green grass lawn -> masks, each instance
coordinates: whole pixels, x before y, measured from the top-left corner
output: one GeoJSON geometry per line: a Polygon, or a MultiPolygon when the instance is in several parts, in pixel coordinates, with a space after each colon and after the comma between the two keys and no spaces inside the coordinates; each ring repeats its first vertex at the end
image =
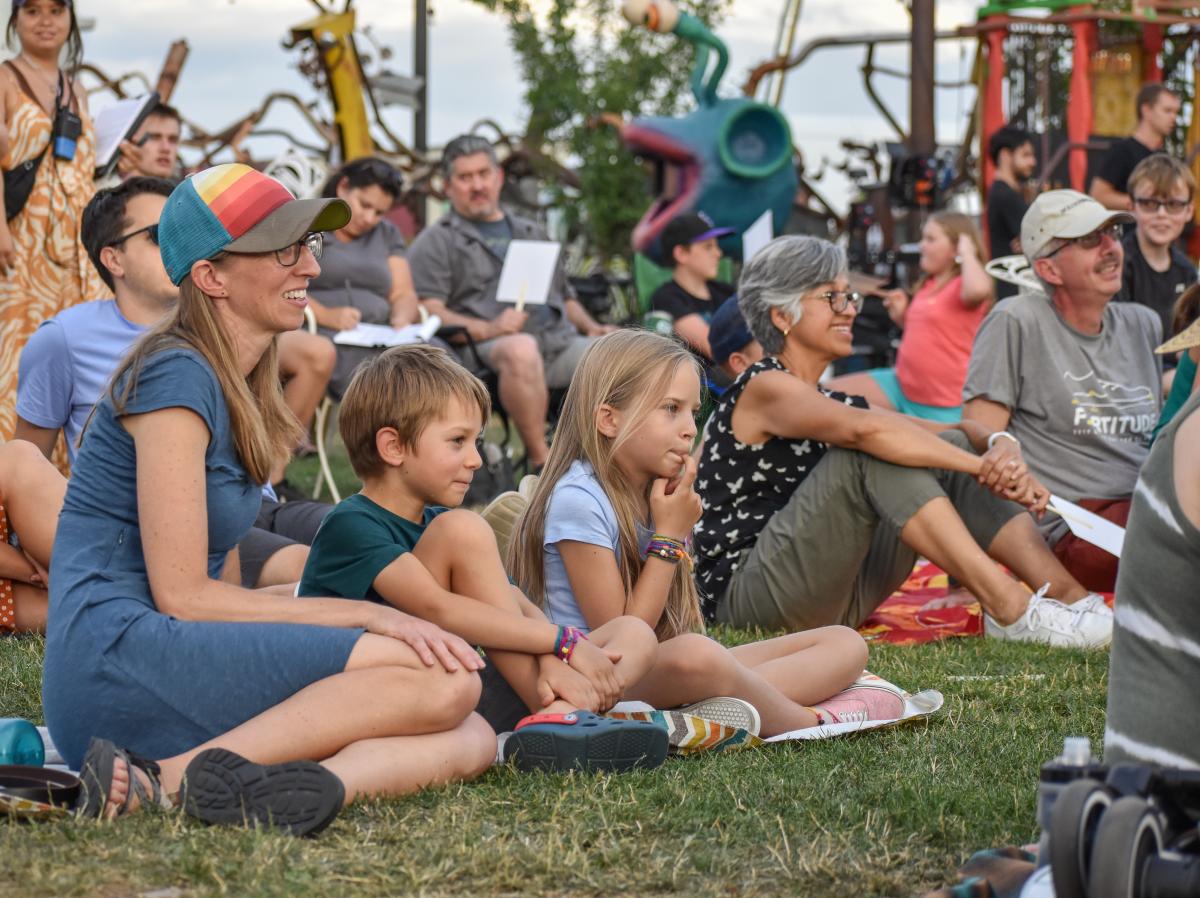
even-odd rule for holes
{"type": "MultiPolygon", "coordinates": [[[[314,841],[203,826],[179,816],[149,811],[111,825],[82,820],[36,825],[0,823],[0,896],[99,896],[105,898],[228,896],[562,895],[819,896],[916,895],[953,879],[956,867],[978,848],[1034,841],[1036,776],[1040,763],[1059,752],[1065,735],[1088,735],[1099,745],[1104,717],[1108,655],[962,639],[920,647],[875,646],[870,668],[911,691],[936,687],[947,697],[944,709],[929,722],[849,738],[671,760],[658,770],[616,776],[524,775],[502,767],[467,785],[353,807],[314,841]]],[[[40,722],[40,638],[0,638],[0,716],[21,716],[40,722]]],[[[344,496],[358,488],[339,442],[333,441],[333,466],[344,496]]],[[[317,468],[315,458],[294,462],[288,479],[310,490],[317,468]]],[[[731,645],[763,635],[723,630],[713,634],[731,645]]]]}
{"type": "MultiPolygon", "coordinates": [[[[112,824],[72,820],[49,825],[0,824],[0,896],[143,896],[169,888],[168,896],[621,895],[788,896],[915,895],[952,879],[957,866],[977,848],[1033,841],[1037,766],[1060,750],[1064,735],[1085,734],[1098,744],[1103,726],[1108,655],[961,639],[920,647],[874,647],[871,669],[909,689],[938,688],[946,695],[946,706],[931,721],[854,737],[671,760],[657,770],[624,775],[524,775],[502,767],[467,785],[353,807],[315,840],[205,827],[182,817],[150,810],[112,824]]],[[[40,638],[0,639],[0,716],[23,716],[40,722],[40,638]]],[[[723,631],[715,635],[731,644],[751,638],[751,634],[723,631]]]]}

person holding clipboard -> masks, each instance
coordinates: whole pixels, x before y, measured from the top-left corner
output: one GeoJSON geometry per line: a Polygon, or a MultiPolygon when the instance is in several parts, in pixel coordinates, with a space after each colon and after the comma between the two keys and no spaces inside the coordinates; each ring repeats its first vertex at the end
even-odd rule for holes
{"type": "Polygon", "coordinates": [[[424,306],[447,326],[464,328],[475,346],[473,351],[458,345],[461,362],[476,373],[496,372],[500,403],[512,419],[525,447],[530,470],[540,469],[548,454],[546,427],[550,388],[566,388],[590,340],[615,328],[596,322],[571,292],[559,257],[544,302],[533,295],[531,283],[520,303],[521,283],[531,272],[517,273],[517,289],[507,302],[500,288],[509,248],[523,242],[545,242],[548,236],[538,224],[507,213],[499,205],[504,176],[488,139],[468,133],[450,141],[442,154],[441,171],[451,210],[419,234],[407,253],[417,294],[424,306]]]}
{"type": "Polygon", "coordinates": [[[84,300],[109,295],[79,241],[81,211],[94,194],[95,136],[84,93],[73,76],[82,55],[82,42],[73,3],[68,0],[13,0],[7,31],[8,41],[20,47],[16,57],[0,66],[0,166],[4,173],[5,222],[0,225],[0,327],[4,332],[5,351],[0,358],[0,438],[11,438],[15,424],[17,361],[27,339],[44,320],[84,300]],[[65,68],[58,67],[65,46],[65,68]]]}

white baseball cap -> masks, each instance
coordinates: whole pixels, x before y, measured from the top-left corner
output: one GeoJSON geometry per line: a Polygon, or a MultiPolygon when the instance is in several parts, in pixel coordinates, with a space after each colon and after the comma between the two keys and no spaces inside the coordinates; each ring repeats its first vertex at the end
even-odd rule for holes
{"type": "Polygon", "coordinates": [[[1085,236],[1111,223],[1132,223],[1135,219],[1130,213],[1108,209],[1096,200],[1075,190],[1062,189],[1044,192],[1037,197],[1024,216],[1021,225],[1021,247],[1030,264],[1043,255],[1047,246],[1057,239],[1071,239],[1085,236]]]}

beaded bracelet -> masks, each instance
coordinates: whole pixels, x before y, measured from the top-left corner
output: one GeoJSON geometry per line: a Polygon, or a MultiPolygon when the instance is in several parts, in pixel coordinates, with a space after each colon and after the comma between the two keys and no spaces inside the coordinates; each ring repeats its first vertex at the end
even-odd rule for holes
{"type": "Polygon", "coordinates": [[[671,563],[676,564],[685,559],[690,570],[692,564],[692,559],[683,541],[656,533],[650,539],[647,549],[647,557],[654,556],[671,563]]]}
{"type": "Polygon", "coordinates": [[[587,635],[579,628],[568,626],[559,626],[554,647],[554,654],[568,665],[575,649],[580,639],[587,639],[587,635]]]}

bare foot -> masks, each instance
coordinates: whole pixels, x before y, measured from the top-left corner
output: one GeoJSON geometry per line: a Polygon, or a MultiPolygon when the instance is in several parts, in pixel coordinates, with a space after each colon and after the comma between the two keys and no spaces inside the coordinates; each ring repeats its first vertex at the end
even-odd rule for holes
{"type": "MultiPolygon", "coordinates": [[[[130,813],[138,808],[140,803],[136,794],[130,795],[131,788],[129,776],[129,767],[121,757],[114,758],[112,780],[108,795],[108,799],[102,817],[106,820],[112,820],[118,816],[130,813]],[[123,807],[128,797],[129,803],[127,807],[123,807]]],[[[140,770],[135,770],[134,774],[138,777],[147,794],[152,794],[152,785],[148,776],[140,770]]]]}

